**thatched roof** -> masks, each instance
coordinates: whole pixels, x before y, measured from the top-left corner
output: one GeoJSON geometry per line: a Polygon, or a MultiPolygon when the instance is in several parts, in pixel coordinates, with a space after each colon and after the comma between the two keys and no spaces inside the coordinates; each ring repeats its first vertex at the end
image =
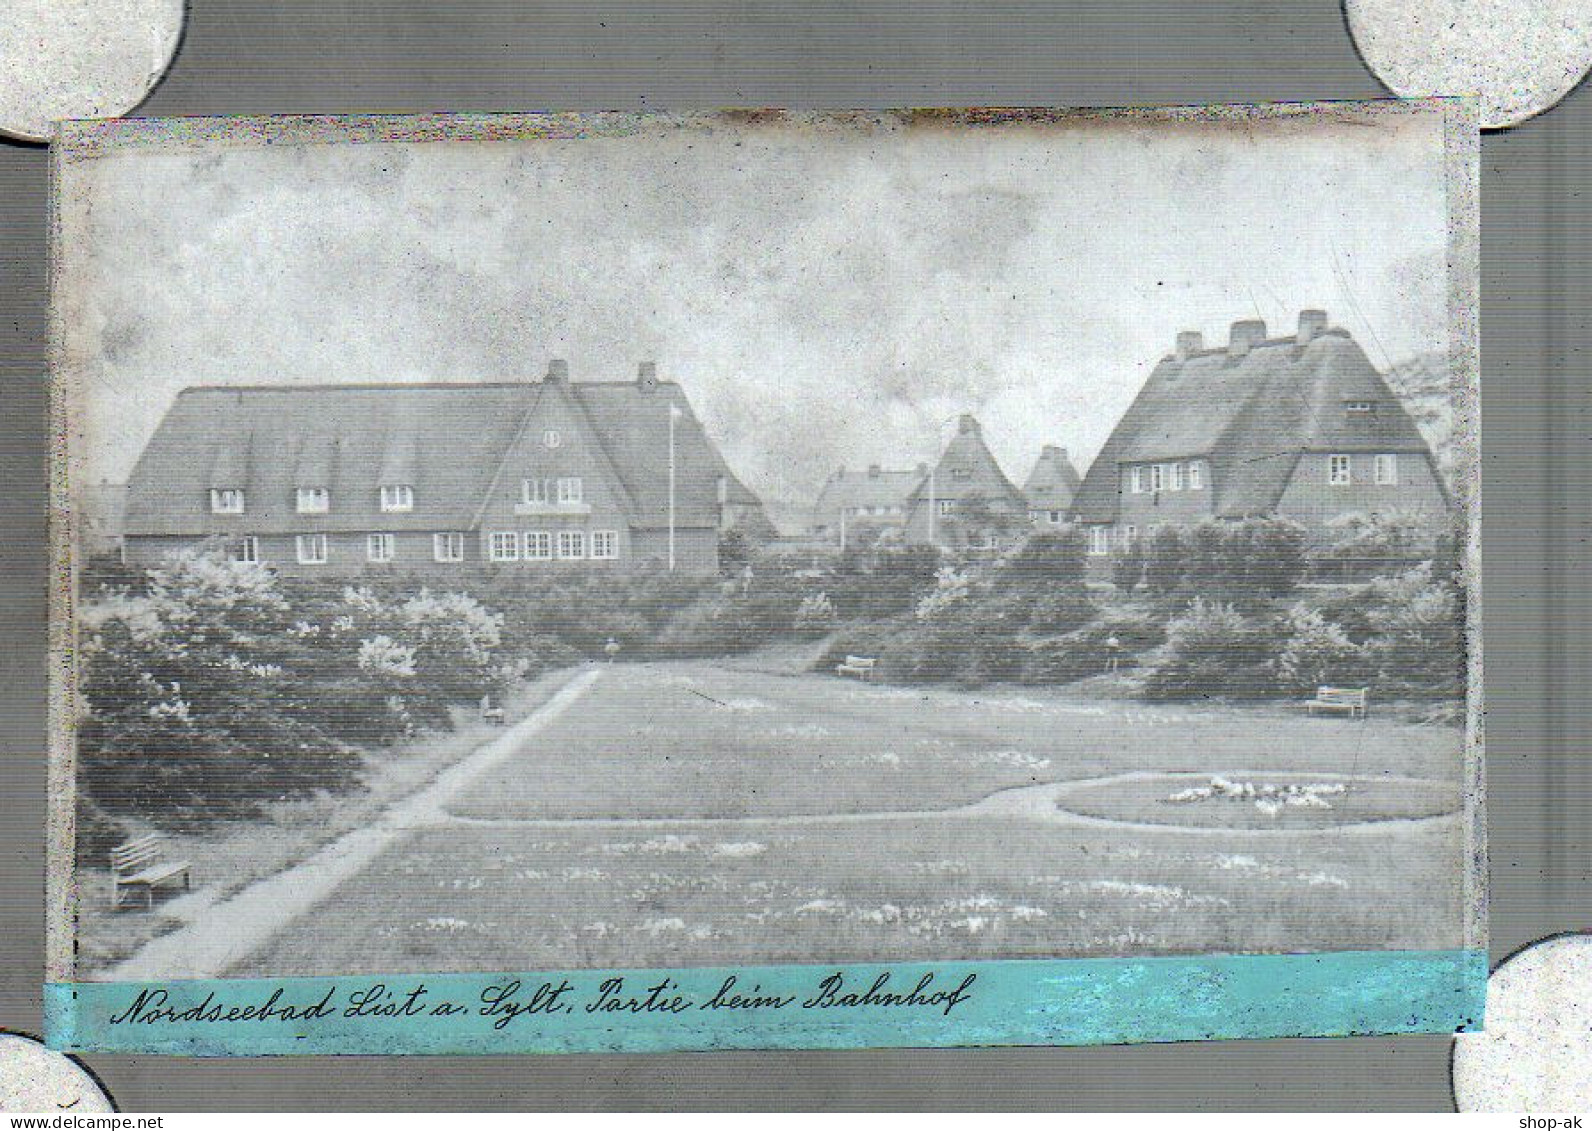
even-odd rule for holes
{"type": "Polygon", "coordinates": [[[1215,515],[1232,518],[1269,513],[1276,505],[1300,455],[1307,452],[1428,453],[1423,437],[1358,344],[1342,329],[1314,329],[1303,342],[1298,337],[1266,338],[1259,323],[1249,349],[1198,349],[1162,358],[1096,458],[1074,500],[1073,517],[1082,522],[1116,522],[1123,467],[1141,463],[1202,457],[1210,462],[1215,515]],[[1349,412],[1347,405],[1370,402],[1373,412],[1349,412]]]}
{"type": "Polygon", "coordinates": [[[724,477],[729,502],[754,506],[760,501],[730,471],[678,386],[668,382],[517,382],[493,383],[424,383],[279,386],[202,386],[182,390],[152,437],[129,480],[126,532],[135,535],[205,535],[216,529],[207,494],[212,487],[243,487],[247,493],[247,515],[229,523],[256,533],[327,531],[468,529],[514,439],[534,424],[543,394],[553,388],[626,489],[632,526],[659,527],[668,524],[667,454],[671,403],[675,406],[677,526],[717,525],[719,478],[724,477]],[[328,515],[296,514],[297,487],[329,487],[333,502],[328,515]],[[398,484],[414,487],[414,509],[406,513],[381,513],[378,488],[398,484]]]}
{"type": "Polygon", "coordinates": [[[1046,444],[1022,489],[1030,508],[1044,510],[1065,510],[1070,506],[1081,483],[1081,477],[1069,458],[1066,448],[1046,444]]]}

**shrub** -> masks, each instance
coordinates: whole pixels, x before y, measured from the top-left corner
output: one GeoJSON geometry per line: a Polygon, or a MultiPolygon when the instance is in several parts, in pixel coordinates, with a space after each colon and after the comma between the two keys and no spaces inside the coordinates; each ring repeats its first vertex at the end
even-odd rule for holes
{"type": "Polygon", "coordinates": [[[1337,557],[1406,559],[1432,556],[1439,538],[1425,516],[1419,512],[1400,508],[1393,508],[1385,511],[1345,513],[1329,521],[1328,526],[1333,532],[1333,541],[1327,552],[1330,556],[1337,557]]]}
{"type": "Polygon", "coordinates": [[[1110,566],[1112,583],[1121,594],[1130,596],[1143,579],[1145,566],[1145,556],[1143,544],[1138,538],[1134,538],[1124,547],[1113,553],[1110,566]]]}
{"type": "Polygon", "coordinates": [[[1164,594],[1177,590],[1183,580],[1187,563],[1185,539],[1181,530],[1174,525],[1162,525],[1152,529],[1146,537],[1144,575],[1145,584],[1153,593],[1164,594]]]}
{"type": "Polygon", "coordinates": [[[1115,650],[1119,670],[1137,667],[1140,654],[1157,647],[1165,641],[1165,630],[1160,622],[1149,616],[1121,613],[1108,616],[1059,637],[1036,642],[1030,650],[1022,675],[1024,682],[1043,684],[1064,684],[1106,672],[1113,650],[1107,643],[1114,637],[1118,643],[1115,650]]]}
{"type": "Polygon", "coordinates": [[[1193,699],[1215,697],[1255,697],[1271,693],[1275,688],[1270,662],[1276,635],[1265,624],[1244,616],[1231,605],[1196,597],[1185,612],[1167,625],[1167,654],[1148,675],[1143,694],[1152,699],[1193,699]]]}
{"type": "Polygon", "coordinates": [[[1397,576],[1374,580],[1369,587],[1373,603],[1366,616],[1372,631],[1366,650],[1377,668],[1380,685],[1396,694],[1461,696],[1465,689],[1466,655],[1461,594],[1450,582],[1434,580],[1429,563],[1397,576]]]}
{"type": "Polygon", "coordinates": [[[1305,530],[1301,525],[1286,519],[1272,518],[1245,519],[1230,532],[1232,569],[1229,579],[1257,595],[1282,596],[1294,591],[1306,571],[1305,530]]]}
{"type": "Polygon", "coordinates": [[[822,635],[834,626],[836,618],[834,606],[825,592],[820,592],[803,598],[797,610],[794,620],[794,627],[798,632],[814,635],[822,635]]]}
{"type": "Polygon", "coordinates": [[[1083,529],[1070,525],[1032,534],[1014,554],[1007,559],[998,581],[1004,587],[1014,586],[1029,589],[1045,589],[1081,583],[1085,577],[1087,544],[1083,529]]]}
{"type": "Polygon", "coordinates": [[[915,616],[919,621],[929,622],[946,618],[959,603],[967,599],[972,589],[972,576],[970,571],[957,569],[952,566],[946,566],[937,571],[935,588],[916,603],[915,616]]]}
{"type": "Polygon", "coordinates": [[[82,604],[82,688],[88,711],[78,724],[80,763],[85,794],[112,815],[142,812],[167,823],[192,823],[252,809],[260,800],[347,785],[360,765],[354,744],[378,745],[425,723],[448,724],[448,706],[500,687],[508,674],[499,660],[500,619],[469,595],[422,592],[391,601],[366,588],[333,593],[325,584],[299,586],[289,596],[269,570],[203,548],[177,554],[147,575],[143,593],[107,592],[82,604]]]}
{"type": "Polygon", "coordinates": [[[1031,632],[1042,634],[1056,634],[1070,632],[1087,624],[1098,615],[1098,610],[1082,584],[1076,584],[1045,593],[1027,605],[1027,626],[1031,632]]]}
{"type": "Polygon", "coordinates": [[[1288,638],[1276,660],[1276,672],[1280,688],[1297,692],[1309,692],[1322,685],[1357,685],[1366,675],[1365,651],[1353,642],[1341,626],[1323,616],[1321,612],[1299,605],[1290,610],[1287,616],[1288,638]]]}

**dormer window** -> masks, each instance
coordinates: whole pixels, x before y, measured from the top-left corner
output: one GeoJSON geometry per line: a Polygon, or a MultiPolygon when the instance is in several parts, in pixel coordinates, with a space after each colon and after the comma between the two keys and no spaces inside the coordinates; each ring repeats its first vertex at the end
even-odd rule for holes
{"type": "Polygon", "coordinates": [[[329,489],[322,487],[299,487],[296,494],[296,509],[299,514],[312,514],[327,513],[329,509],[329,489]]]}
{"type": "Polygon", "coordinates": [[[210,490],[210,505],[212,513],[219,514],[241,514],[245,512],[245,493],[243,489],[233,488],[224,488],[210,490]]]}
{"type": "Polygon", "coordinates": [[[380,507],[383,512],[391,513],[412,511],[414,503],[414,492],[412,486],[402,485],[380,487],[380,507]]]}

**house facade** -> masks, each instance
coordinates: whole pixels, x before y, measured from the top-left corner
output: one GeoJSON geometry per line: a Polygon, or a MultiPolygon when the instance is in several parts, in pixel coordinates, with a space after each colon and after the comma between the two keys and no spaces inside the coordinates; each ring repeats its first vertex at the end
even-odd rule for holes
{"type": "Polygon", "coordinates": [[[700,574],[717,571],[719,538],[727,531],[766,528],[760,501],[731,472],[678,385],[658,380],[655,366],[645,362],[632,382],[571,382],[566,362],[554,360],[543,380],[526,382],[200,387],[183,390],[157,429],[129,480],[123,531],[128,563],[152,565],[174,549],[220,538],[236,556],[297,574],[381,571],[444,573],[474,564],[526,570],[561,563],[601,568],[627,563],[700,574]]]}
{"type": "Polygon", "coordinates": [[[1207,349],[1199,332],[1179,333],[1174,352],[1163,357],[1091,466],[1072,505],[1072,519],[1088,530],[1090,554],[1102,558],[1161,524],[1276,516],[1300,522],[1312,550],[1330,545],[1337,534],[1332,520],[1353,512],[1371,513],[1399,509],[1442,524],[1451,505],[1427,445],[1404,407],[1347,331],[1329,326],[1325,311],[1302,311],[1295,334],[1272,338],[1258,319],[1233,323],[1227,344],[1207,349]]]}
{"type": "Polygon", "coordinates": [[[970,415],[959,416],[957,431],[938,461],[910,495],[904,537],[908,542],[932,544],[952,548],[989,548],[1010,540],[1028,527],[1028,501],[1004,473],[984,441],[978,421],[970,415]]]}
{"type": "Polygon", "coordinates": [[[1030,522],[1037,529],[1060,525],[1067,521],[1073,500],[1081,483],[1081,477],[1072,463],[1065,448],[1054,445],[1045,445],[1022,489],[1023,494],[1027,502],[1030,522]]]}
{"type": "Polygon", "coordinates": [[[814,506],[810,529],[814,536],[832,542],[840,549],[868,546],[883,540],[898,540],[906,526],[913,492],[928,474],[927,464],[921,464],[913,471],[888,470],[873,464],[864,471],[838,470],[826,481],[814,506]]]}

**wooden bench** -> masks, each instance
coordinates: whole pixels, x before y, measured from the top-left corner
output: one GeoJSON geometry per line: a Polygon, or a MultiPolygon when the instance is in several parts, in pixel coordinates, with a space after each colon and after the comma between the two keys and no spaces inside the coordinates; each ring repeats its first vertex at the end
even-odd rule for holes
{"type": "Polygon", "coordinates": [[[506,725],[504,708],[500,705],[494,706],[491,696],[487,695],[482,698],[480,706],[482,721],[500,726],[506,725]]]}
{"type": "Polygon", "coordinates": [[[871,680],[878,661],[877,658],[871,658],[848,655],[844,662],[836,666],[837,675],[843,676],[855,676],[862,680],[871,680]]]}
{"type": "Polygon", "coordinates": [[[1357,717],[1363,719],[1368,715],[1368,688],[1351,689],[1320,686],[1317,690],[1315,699],[1308,701],[1308,710],[1311,715],[1320,710],[1348,713],[1351,719],[1357,717]]]}
{"type": "Polygon", "coordinates": [[[190,889],[190,862],[165,860],[162,839],[157,833],[124,843],[114,848],[110,856],[113,879],[113,909],[120,909],[134,893],[142,891],[147,909],[152,909],[155,889],[160,885],[174,883],[180,879],[185,890],[190,889]]]}

